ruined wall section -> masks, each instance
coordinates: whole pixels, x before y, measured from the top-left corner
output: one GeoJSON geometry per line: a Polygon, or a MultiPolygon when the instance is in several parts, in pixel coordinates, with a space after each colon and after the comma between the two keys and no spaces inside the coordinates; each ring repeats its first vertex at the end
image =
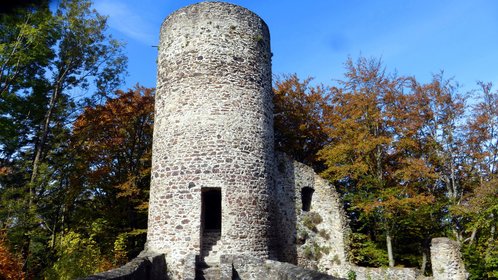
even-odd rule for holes
{"type": "MultiPolygon", "coordinates": [[[[387,268],[387,267],[378,268],[370,267],[361,267],[353,265],[350,273],[354,273],[354,279],[359,280],[370,280],[374,279],[391,280],[432,280],[432,278],[423,276],[420,270],[416,268],[392,267],[387,268]]],[[[450,280],[449,278],[445,280],[450,280]]]]}
{"type": "Polygon", "coordinates": [[[303,268],[295,265],[269,260],[264,260],[248,256],[229,256],[225,255],[221,257],[221,262],[220,266],[221,274],[219,279],[224,280],[236,279],[253,280],[271,279],[272,280],[288,280],[292,279],[307,280],[317,279],[324,280],[347,280],[344,278],[338,278],[316,271],[303,268]]]}
{"type": "Polygon", "coordinates": [[[345,213],[339,196],[334,187],[314,172],[312,168],[296,161],[282,153],[277,153],[275,167],[276,181],[275,185],[278,211],[275,219],[278,226],[277,234],[282,254],[279,260],[295,264],[311,269],[316,269],[322,272],[339,277],[345,277],[350,269],[350,265],[347,260],[347,241],[349,229],[345,213]],[[304,188],[311,188],[313,191],[308,209],[303,209],[303,201],[302,192],[304,188]]]}
{"type": "Polygon", "coordinates": [[[159,52],[152,167],[153,165],[149,209],[149,220],[146,250],[165,253],[168,267],[181,271],[186,255],[200,253],[202,229],[201,216],[201,194],[203,189],[214,188],[221,189],[222,201],[222,226],[221,233],[222,253],[244,253],[264,257],[269,256],[269,197],[273,195],[273,117],[271,81],[271,59],[269,31],[266,25],[258,16],[246,9],[232,4],[216,2],[203,2],[180,9],[170,15],[162,25],[159,52]]]}
{"type": "Polygon", "coordinates": [[[431,261],[433,273],[433,279],[436,280],[450,279],[453,280],[464,280],[468,278],[468,273],[466,272],[460,251],[460,246],[456,241],[445,238],[433,238],[431,244],[431,261]]]}

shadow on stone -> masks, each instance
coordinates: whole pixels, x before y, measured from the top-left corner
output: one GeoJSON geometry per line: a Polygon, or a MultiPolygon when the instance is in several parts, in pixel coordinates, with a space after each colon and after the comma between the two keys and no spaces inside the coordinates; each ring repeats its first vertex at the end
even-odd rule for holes
{"type": "Polygon", "coordinates": [[[81,280],[100,280],[104,279],[109,280],[132,280],[136,279],[153,280],[168,280],[166,273],[167,269],[164,254],[153,254],[141,253],[141,254],[123,266],[118,268],[80,279],[81,280]]]}

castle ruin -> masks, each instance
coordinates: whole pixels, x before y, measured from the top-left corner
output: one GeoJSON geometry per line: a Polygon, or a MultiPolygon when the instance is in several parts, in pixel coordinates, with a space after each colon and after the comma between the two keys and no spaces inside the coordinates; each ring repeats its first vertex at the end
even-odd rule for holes
{"type": "MultiPolygon", "coordinates": [[[[290,157],[274,151],[271,57],[269,30],[264,21],[255,14],[243,7],[221,2],[202,2],[181,9],[168,16],[161,27],[155,112],[152,170],[147,239],[144,252],[123,268],[98,275],[87,279],[332,279],[345,278],[353,273],[357,279],[422,279],[418,270],[409,268],[375,269],[357,267],[349,263],[347,255],[348,223],[339,196],[334,187],[314,173],[312,168],[294,161],[290,157]]],[[[459,262],[458,258],[449,258],[445,263],[459,262]]]]}

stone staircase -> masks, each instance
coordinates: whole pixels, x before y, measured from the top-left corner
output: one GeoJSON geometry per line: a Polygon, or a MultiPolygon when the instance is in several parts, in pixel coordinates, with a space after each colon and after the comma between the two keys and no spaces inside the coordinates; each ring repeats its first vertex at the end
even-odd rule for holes
{"type": "Polygon", "coordinates": [[[221,230],[206,230],[203,234],[202,241],[203,241],[201,253],[202,260],[209,266],[215,266],[219,265],[219,259],[220,255],[219,255],[221,248],[221,230]]]}
{"type": "Polygon", "coordinates": [[[197,266],[196,273],[196,279],[201,280],[216,280],[220,279],[220,274],[219,263],[221,244],[221,230],[205,230],[202,237],[202,242],[201,259],[197,266]]]}
{"type": "Polygon", "coordinates": [[[205,266],[207,267],[198,267],[196,271],[196,280],[219,280],[221,277],[220,269],[216,266],[212,267],[205,266]]]}

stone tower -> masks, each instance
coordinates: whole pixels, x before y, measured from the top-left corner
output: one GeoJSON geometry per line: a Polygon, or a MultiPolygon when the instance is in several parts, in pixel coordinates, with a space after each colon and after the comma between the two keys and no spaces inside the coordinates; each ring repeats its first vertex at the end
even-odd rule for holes
{"type": "Polygon", "coordinates": [[[270,39],[267,25],[257,15],[242,7],[222,2],[203,2],[180,9],[167,17],[161,28],[159,51],[153,151],[148,230],[146,250],[166,254],[168,270],[173,269],[172,276],[179,277],[187,257],[194,255],[216,259],[222,254],[249,254],[267,259],[270,253],[270,224],[269,209],[273,192],[273,117],[271,79],[271,62],[270,39]]]}

